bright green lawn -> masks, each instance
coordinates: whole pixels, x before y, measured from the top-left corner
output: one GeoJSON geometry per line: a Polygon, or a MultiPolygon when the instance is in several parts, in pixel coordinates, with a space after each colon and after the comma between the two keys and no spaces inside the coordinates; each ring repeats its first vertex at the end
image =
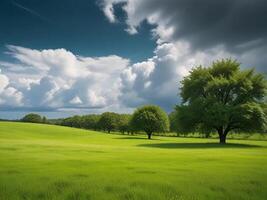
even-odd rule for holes
{"type": "Polygon", "coordinates": [[[221,199],[225,200],[230,199],[236,200],[247,199],[267,199],[267,141],[237,141],[231,140],[227,146],[217,145],[215,139],[186,139],[166,137],[155,137],[150,141],[143,136],[130,136],[114,135],[96,132],[49,125],[1,122],[0,127],[0,200],[14,199],[65,199],[69,200],[84,199],[100,200],[105,199],[118,199],[125,200],[136,199],[153,200],[162,199],[166,200],[191,199],[207,199],[216,200],[221,199]]]}

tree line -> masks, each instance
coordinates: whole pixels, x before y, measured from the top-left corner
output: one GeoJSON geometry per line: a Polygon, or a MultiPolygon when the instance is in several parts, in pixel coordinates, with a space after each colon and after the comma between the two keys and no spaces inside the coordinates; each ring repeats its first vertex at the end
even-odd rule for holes
{"type": "Polygon", "coordinates": [[[70,117],[62,119],[51,120],[47,120],[46,118],[34,113],[27,114],[20,120],[24,122],[39,123],[55,124],[59,125],[92,130],[104,131],[109,133],[114,131],[123,133],[131,134],[142,131],[148,135],[148,139],[152,139],[151,138],[152,133],[157,132],[165,132],[169,131],[169,120],[167,114],[160,107],[153,105],[147,105],[137,109],[133,114],[121,114],[113,112],[105,112],[101,114],[95,114],[83,115],[81,116],[77,115],[70,117]]]}
{"type": "MultiPolygon", "coordinates": [[[[267,85],[266,78],[263,74],[257,73],[252,69],[244,70],[240,70],[240,64],[236,60],[228,59],[223,59],[212,63],[209,67],[198,66],[192,69],[188,75],[181,82],[180,95],[181,101],[169,115],[159,107],[154,105],[148,105],[137,108],[133,114],[120,114],[112,112],[108,112],[98,115],[75,116],[63,119],[57,119],[56,124],[60,125],[87,129],[107,131],[107,132],[116,131],[131,133],[138,131],[142,131],[146,133],[149,140],[154,132],[167,132],[169,131],[186,134],[192,132],[199,132],[203,133],[208,137],[210,133],[218,132],[219,142],[223,144],[226,142],[226,138],[229,132],[254,131],[266,132],[267,128],[267,106],[266,101],[267,85]]],[[[21,121],[28,121],[40,123],[55,123],[55,122],[34,114],[28,114],[21,121]]]]}
{"type": "Polygon", "coordinates": [[[105,131],[109,133],[112,131],[118,131],[122,133],[126,133],[125,132],[129,133],[131,130],[129,125],[131,116],[130,114],[120,114],[112,112],[105,112],[101,114],[98,114],[100,115],[95,114],[80,116],[77,115],[72,117],[66,118],[62,120],[61,125],[79,128],[95,130],[100,130],[105,131]]]}

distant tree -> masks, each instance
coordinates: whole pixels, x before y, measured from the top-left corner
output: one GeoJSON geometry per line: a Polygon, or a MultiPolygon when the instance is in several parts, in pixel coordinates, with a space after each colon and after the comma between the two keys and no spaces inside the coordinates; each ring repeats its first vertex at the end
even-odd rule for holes
{"type": "Polygon", "coordinates": [[[81,128],[82,126],[82,117],[78,115],[76,115],[72,117],[72,126],[77,128],[81,128]]]}
{"type": "Polygon", "coordinates": [[[61,122],[62,127],[63,126],[67,126],[72,127],[72,117],[67,117],[69,118],[64,118],[61,122]]]}
{"type": "Polygon", "coordinates": [[[61,125],[66,126],[74,127],[77,128],[81,128],[82,123],[82,119],[81,116],[75,115],[76,116],[66,118],[62,120],[61,125]]]}
{"type": "Polygon", "coordinates": [[[170,131],[173,132],[177,133],[177,136],[179,136],[180,132],[179,128],[179,124],[178,124],[179,122],[177,118],[178,118],[178,113],[175,109],[175,111],[173,111],[168,115],[170,124],[170,131]]]}
{"type": "Polygon", "coordinates": [[[188,76],[182,80],[181,95],[183,101],[181,105],[177,106],[178,116],[181,125],[186,131],[195,130],[200,126],[217,131],[220,139],[220,143],[225,143],[227,135],[230,131],[237,130],[249,131],[262,129],[266,123],[266,116],[263,109],[264,107],[263,98],[265,97],[267,88],[265,76],[255,73],[254,70],[247,70],[241,71],[239,63],[230,59],[223,60],[214,62],[211,67],[205,68],[201,66],[193,69],[188,76]]]}
{"type": "Polygon", "coordinates": [[[107,131],[109,134],[112,131],[117,129],[118,127],[118,123],[119,115],[117,113],[111,112],[106,112],[102,114],[101,115],[98,123],[98,127],[102,130],[107,131]]]}
{"type": "Polygon", "coordinates": [[[129,114],[120,114],[118,117],[118,130],[122,133],[124,134],[125,132],[129,133],[131,130],[130,123],[131,115],[129,114]]]}
{"type": "Polygon", "coordinates": [[[42,123],[43,121],[41,116],[37,114],[33,113],[31,113],[26,115],[20,120],[24,122],[38,123],[42,123]]]}
{"type": "Polygon", "coordinates": [[[42,118],[42,123],[48,123],[47,119],[44,115],[42,118]]]}
{"type": "Polygon", "coordinates": [[[62,123],[64,119],[62,118],[59,118],[55,119],[47,119],[47,123],[57,125],[62,125],[62,123]]]}
{"type": "Polygon", "coordinates": [[[142,131],[146,132],[148,139],[151,139],[151,135],[155,132],[165,132],[169,130],[169,120],[167,115],[160,107],[152,105],[148,105],[137,109],[134,113],[131,120],[131,124],[135,130],[142,131]]]}
{"type": "Polygon", "coordinates": [[[98,128],[98,124],[100,117],[100,115],[90,114],[92,115],[86,115],[81,117],[81,127],[85,129],[97,130],[98,128]]]}

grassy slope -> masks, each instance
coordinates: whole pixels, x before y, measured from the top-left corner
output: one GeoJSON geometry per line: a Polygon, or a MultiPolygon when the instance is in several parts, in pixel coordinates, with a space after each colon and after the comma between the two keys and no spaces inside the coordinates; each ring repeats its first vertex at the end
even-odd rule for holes
{"type": "Polygon", "coordinates": [[[0,122],[0,199],[68,199],[72,200],[79,199],[120,199],[124,200],[131,199],[165,199],[169,200],[184,199],[234,199],[267,199],[267,141],[238,141],[230,140],[231,144],[223,147],[214,143],[218,140],[198,139],[189,139],[157,137],[153,140],[149,141],[139,136],[129,136],[111,135],[90,131],[55,126],[6,122],[0,122]]]}

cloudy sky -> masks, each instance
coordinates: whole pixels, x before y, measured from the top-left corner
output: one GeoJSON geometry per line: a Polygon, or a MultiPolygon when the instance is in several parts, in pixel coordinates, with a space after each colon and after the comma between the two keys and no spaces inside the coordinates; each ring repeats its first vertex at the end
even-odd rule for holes
{"type": "Polygon", "coordinates": [[[159,105],[169,112],[179,101],[179,82],[189,72],[192,67],[200,65],[209,66],[213,60],[224,58],[234,58],[240,62],[243,69],[254,67],[256,71],[266,73],[267,47],[267,0],[224,0],[220,1],[208,0],[81,0],[0,0],[0,118],[16,119],[28,112],[37,112],[52,118],[63,117],[76,114],[97,113],[106,111],[125,112],[130,112],[137,106],[150,103],[159,105]]]}

